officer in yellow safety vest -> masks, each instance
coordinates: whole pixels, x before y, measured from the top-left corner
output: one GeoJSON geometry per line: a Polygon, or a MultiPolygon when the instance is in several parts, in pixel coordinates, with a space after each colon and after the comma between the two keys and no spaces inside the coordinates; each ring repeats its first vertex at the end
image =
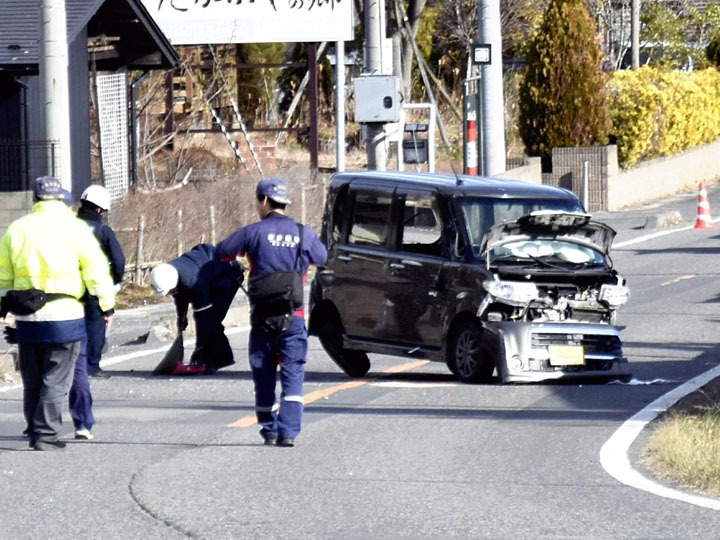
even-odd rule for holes
{"type": "Polygon", "coordinates": [[[62,185],[57,178],[39,177],[33,185],[35,204],[30,213],[12,223],[0,241],[0,317],[9,312],[15,313],[16,322],[14,338],[18,344],[20,370],[23,383],[23,406],[30,446],[36,450],[52,450],[65,448],[65,442],[59,439],[63,403],[72,381],[74,368],[85,333],[84,309],[80,299],[87,292],[98,297],[103,314],[108,322],[114,311],[115,292],[107,260],[92,232],[62,201],[62,185]]]}

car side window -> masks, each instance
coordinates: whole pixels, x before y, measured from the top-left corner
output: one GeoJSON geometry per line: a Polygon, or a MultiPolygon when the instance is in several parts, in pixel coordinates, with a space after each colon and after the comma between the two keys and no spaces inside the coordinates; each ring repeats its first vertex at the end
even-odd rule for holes
{"type": "Polygon", "coordinates": [[[332,236],[334,243],[340,243],[342,240],[342,231],[345,214],[347,206],[346,201],[347,200],[348,186],[344,186],[338,192],[334,203],[332,215],[332,236]]]}
{"type": "Polygon", "coordinates": [[[441,239],[442,235],[441,221],[436,197],[431,195],[416,195],[410,194],[405,197],[401,236],[401,251],[440,257],[442,253],[441,239]]]}
{"type": "Polygon", "coordinates": [[[378,247],[386,246],[389,231],[392,197],[388,195],[365,192],[357,192],[355,197],[353,214],[349,232],[348,243],[356,245],[378,247]]]}

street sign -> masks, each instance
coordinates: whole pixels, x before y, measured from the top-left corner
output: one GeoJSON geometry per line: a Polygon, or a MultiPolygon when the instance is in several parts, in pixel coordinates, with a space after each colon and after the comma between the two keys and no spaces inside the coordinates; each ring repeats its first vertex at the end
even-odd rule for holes
{"type": "Polygon", "coordinates": [[[472,45],[472,65],[487,65],[491,64],[491,44],[477,43],[472,45]]]}
{"type": "Polygon", "coordinates": [[[239,0],[142,0],[145,7],[173,45],[235,43],[350,41],[354,38],[352,2],[347,0],[268,0],[243,2],[239,0]]]}

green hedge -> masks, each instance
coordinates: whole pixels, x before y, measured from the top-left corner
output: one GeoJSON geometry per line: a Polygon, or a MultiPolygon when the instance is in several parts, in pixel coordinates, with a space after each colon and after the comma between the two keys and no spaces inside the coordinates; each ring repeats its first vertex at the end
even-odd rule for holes
{"type": "Polygon", "coordinates": [[[641,159],[671,155],[701,144],[712,142],[720,137],[720,72],[713,68],[688,73],[662,70],[646,66],[638,70],[615,72],[610,83],[610,108],[618,150],[618,158],[621,166],[628,169],[641,159]]]}

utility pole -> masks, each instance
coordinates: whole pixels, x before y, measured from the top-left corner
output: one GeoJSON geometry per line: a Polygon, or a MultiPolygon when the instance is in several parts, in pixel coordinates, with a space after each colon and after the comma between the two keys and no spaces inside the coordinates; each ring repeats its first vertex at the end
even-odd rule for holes
{"type": "Polygon", "coordinates": [[[500,0],[479,0],[478,11],[478,30],[479,42],[491,44],[491,64],[481,66],[483,106],[482,124],[484,165],[482,174],[488,176],[506,171],[506,158],[502,58],[502,46],[500,12],[500,0]]]}
{"type": "Polygon", "coordinates": [[[335,45],[336,67],[336,142],[336,172],[344,172],[346,164],[345,145],[345,65],[345,50],[344,41],[338,40],[335,45]]]}
{"type": "MultiPolygon", "coordinates": [[[[385,5],[384,0],[365,0],[365,74],[376,75],[382,73],[382,41],[385,31],[383,26],[385,5]]],[[[385,141],[384,123],[373,122],[366,124],[367,134],[367,150],[368,170],[386,170],[387,162],[387,155],[385,141]]]]}
{"type": "Polygon", "coordinates": [[[640,0],[632,0],[631,7],[631,45],[632,65],[632,69],[638,69],[640,64],[639,57],[639,45],[640,23],[640,0]]]}
{"type": "Polygon", "coordinates": [[[39,15],[39,75],[41,104],[43,111],[44,139],[50,142],[59,144],[59,170],[52,161],[53,152],[48,151],[47,164],[47,174],[55,173],[60,179],[64,188],[72,192],[72,159],[70,129],[68,59],[65,0],[37,0],[39,15]]]}

